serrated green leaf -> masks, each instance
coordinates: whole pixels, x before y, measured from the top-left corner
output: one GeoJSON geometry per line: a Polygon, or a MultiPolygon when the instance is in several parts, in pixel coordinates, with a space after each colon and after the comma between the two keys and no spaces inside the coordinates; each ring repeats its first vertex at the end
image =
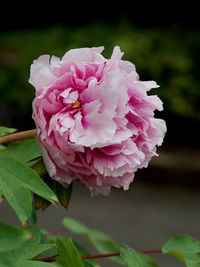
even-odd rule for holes
{"type": "Polygon", "coordinates": [[[22,222],[23,223],[30,217],[32,209],[32,203],[29,190],[45,198],[51,202],[58,200],[53,192],[42,180],[33,170],[21,162],[17,160],[12,156],[4,155],[2,152],[0,155],[0,190],[2,190],[4,196],[8,201],[15,211],[17,215],[22,222]]]}
{"type": "Polygon", "coordinates": [[[12,133],[16,131],[17,130],[13,128],[9,128],[4,126],[0,126],[0,137],[1,137],[7,134],[12,133]]]}
{"type": "Polygon", "coordinates": [[[56,258],[56,263],[63,267],[75,267],[79,266],[80,267],[84,267],[83,262],[80,256],[71,239],[68,239],[67,243],[65,244],[62,240],[58,239],[57,240],[58,255],[56,258]]]}
{"type": "Polygon", "coordinates": [[[200,242],[196,240],[192,237],[187,235],[180,235],[170,239],[164,244],[162,248],[163,254],[169,254],[177,258],[181,261],[185,263],[187,267],[199,267],[200,265],[200,242]]]}
{"type": "Polygon", "coordinates": [[[41,152],[37,143],[35,139],[30,139],[32,140],[26,140],[9,144],[6,149],[1,152],[10,155],[11,155],[20,161],[24,162],[25,163],[39,157],[41,157],[41,152]]]}
{"type": "Polygon", "coordinates": [[[15,249],[22,246],[26,241],[32,238],[32,237],[31,233],[27,230],[17,227],[13,227],[13,226],[2,223],[0,223],[0,252],[3,252],[15,249]]]}
{"type": "Polygon", "coordinates": [[[128,267],[158,267],[158,266],[153,259],[146,255],[142,253],[140,253],[128,247],[125,248],[121,247],[120,250],[120,254],[125,263],[128,264],[128,267]]]}
{"type": "Polygon", "coordinates": [[[62,224],[71,231],[77,234],[87,234],[89,232],[89,228],[81,223],[72,218],[68,217],[67,217],[62,220],[62,224]]]}

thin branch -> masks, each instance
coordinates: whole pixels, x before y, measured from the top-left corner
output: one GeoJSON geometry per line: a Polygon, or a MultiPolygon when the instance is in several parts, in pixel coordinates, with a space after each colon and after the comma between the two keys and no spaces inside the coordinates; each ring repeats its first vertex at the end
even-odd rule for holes
{"type": "MultiPolygon", "coordinates": [[[[120,252],[116,252],[118,253],[102,254],[94,255],[82,256],[80,257],[84,260],[85,259],[92,259],[105,258],[109,257],[120,256],[120,252]]],[[[47,257],[38,259],[34,259],[37,261],[48,262],[52,262],[56,261],[56,256],[50,256],[52,257],[47,257]]],[[[145,254],[162,253],[162,250],[148,250],[146,251],[141,251],[139,252],[145,254]]]]}
{"type": "Polygon", "coordinates": [[[120,255],[119,251],[118,253],[103,254],[94,255],[82,256],[82,259],[94,259],[103,258],[116,256],[120,256],[120,255]]]}
{"type": "Polygon", "coordinates": [[[140,253],[148,254],[155,253],[162,253],[162,252],[161,248],[160,250],[152,250],[140,251],[140,253]]]}
{"type": "Polygon", "coordinates": [[[47,233],[47,237],[52,236],[54,236],[64,232],[67,230],[66,227],[61,227],[53,231],[48,234],[47,233]]]}
{"type": "Polygon", "coordinates": [[[6,143],[14,141],[26,139],[34,137],[36,133],[36,129],[32,129],[34,130],[29,130],[15,133],[11,134],[1,137],[0,138],[0,144],[6,143]]]}

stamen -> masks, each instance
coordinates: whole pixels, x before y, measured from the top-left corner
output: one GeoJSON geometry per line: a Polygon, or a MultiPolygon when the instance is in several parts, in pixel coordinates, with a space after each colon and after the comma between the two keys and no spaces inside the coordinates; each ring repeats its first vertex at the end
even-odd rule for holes
{"type": "Polygon", "coordinates": [[[78,108],[81,106],[80,102],[78,100],[72,104],[72,107],[73,109],[78,108]]]}

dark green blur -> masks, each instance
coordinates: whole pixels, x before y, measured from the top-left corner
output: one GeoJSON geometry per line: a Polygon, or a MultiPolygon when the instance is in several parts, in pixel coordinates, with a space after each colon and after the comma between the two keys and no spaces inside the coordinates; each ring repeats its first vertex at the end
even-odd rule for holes
{"type": "Polygon", "coordinates": [[[167,28],[141,28],[133,26],[128,20],[123,20],[114,25],[109,25],[108,23],[98,22],[91,23],[87,25],[72,27],[61,24],[57,24],[47,28],[22,30],[5,32],[0,37],[0,119],[2,124],[22,129],[27,129],[34,126],[31,116],[31,103],[34,96],[34,88],[28,82],[31,62],[42,54],[48,54],[62,57],[67,50],[73,48],[99,46],[103,45],[105,49],[103,53],[104,57],[110,57],[114,46],[119,45],[124,53],[123,59],[129,60],[135,64],[141,80],[155,80],[161,87],[153,90],[152,93],[157,93],[164,103],[165,112],[163,116],[177,116],[182,120],[189,120],[200,121],[200,89],[199,72],[200,68],[198,63],[200,56],[200,32],[194,29],[184,29],[179,26],[167,28]]]}

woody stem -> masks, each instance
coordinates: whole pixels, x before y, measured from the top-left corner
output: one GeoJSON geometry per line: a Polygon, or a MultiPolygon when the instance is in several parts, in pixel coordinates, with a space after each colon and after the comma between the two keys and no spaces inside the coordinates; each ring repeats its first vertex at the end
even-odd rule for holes
{"type": "Polygon", "coordinates": [[[14,141],[26,139],[34,137],[36,133],[36,129],[32,129],[34,130],[29,130],[15,133],[11,134],[1,137],[0,138],[0,144],[7,143],[14,141]]]}

